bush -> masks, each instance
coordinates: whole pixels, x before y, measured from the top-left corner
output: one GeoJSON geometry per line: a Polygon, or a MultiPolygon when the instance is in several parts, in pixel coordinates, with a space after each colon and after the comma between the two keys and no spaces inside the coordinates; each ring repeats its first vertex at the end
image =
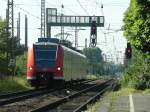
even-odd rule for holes
{"type": "Polygon", "coordinates": [[[23,55],[17,56],[16,59],[16,65],[15,72],[16,70],[16,75],[25,75],[26,73],[26,68],[27,58],[26,53],[23,55]]]}
{"type": "Polygon", "coordinates": [[[136,83],[135,88],[137,89],[141,89],[142,90],[148,88],[150,88],[150,76],[149,72],[150,74],[150,70],[148,73],[143,73],[142,77],[139,77],[137,82],[139,83],[136,83]]]}
{"type": "Polygon", "coordinates": [[[141,53],[137,51],[135,51],[134,56],[134,58],[133,58],[131,63],[125,71],[123,76],[122,79],[122,85],[125,87],[131,87],[131,88],[143,90],[147,88],[150,88],[150,64],[149,62],[145,62],[145,57],[141,55],[141,53]]]}

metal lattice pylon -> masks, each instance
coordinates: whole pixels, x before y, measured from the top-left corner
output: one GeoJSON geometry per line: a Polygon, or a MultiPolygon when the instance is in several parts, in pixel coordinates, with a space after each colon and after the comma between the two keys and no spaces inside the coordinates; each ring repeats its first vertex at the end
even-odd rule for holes
{"type": "Polygon", "coordinates": [[[8,4],[6,5],[8,5],[7,12],[7,30],[9,35],[8,39],[9,37],[11,41],[11,46],[9,47],[8,41],[7,44],[8,50],[9,48],[10,50],[10,56],[9,58],[8,52],[9,50],[7,52],[7,63],[10,68],[11,66],[11,71],[13,76],[15,73],[15,66],[16,62],[15,59],[16,61],[15,56],[15,44],[14,29],[14,7],[13,0],[8,0],[8,4]]]}
{"type": "Polygon", "coordinates": [[[15,42],[14,37],[14,11],[13,4],[13,0],[8,0],[8,4],[7,15],[7,23],[8,21],[7,26],[8,24],[7,28],[8,26],[9,38],[11,38],[11,52],[10,56],[12,57],[10,57],[13,61],[15,57],[14,50],[14,40],[15,42]]]}
{"type": "Polygon", "coordinates": [[[14,38],[14,20],[13,17],[14,19],[13,15],[14,17],[13,12],[14,12],[13,5],[13,0],[8,0],[8,26],[10,34],[10,37],[13,38],[14,38]]]}
{"type": "Polygon", "coordinates": [[[45,0],[41,0],[41,37],[44,38],[45,38],[45,0]]]}

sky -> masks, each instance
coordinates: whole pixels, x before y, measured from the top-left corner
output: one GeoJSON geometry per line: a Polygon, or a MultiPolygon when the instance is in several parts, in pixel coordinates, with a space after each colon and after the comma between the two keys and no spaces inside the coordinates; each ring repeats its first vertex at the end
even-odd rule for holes
{"type": "MultiPolygon", "coordinates": [[[[105,18],[105,26],[100,28],[98,28],[97,39],[98,37],[98,44],[97,46],[102,50],[104,55],[106,55],[107,61],[113,61],[116,63],[121,63],[123,62],[123,58],[126,45],[126,40],[124,36],[122,31],[116,32],[113,30],[118,30],[122,28],[123,22],[122,20],[124,16],[124,13],[128,7],[130,2],[130,0],[45,0],[46,2],[46,8],[57,8],[58,14],[61,14],[62,12],[66,15],[87,16],[104,16],[105,18]],[[64,5],[64,9],[62,11],[61,7],[62,3],[64,5]],[[101,4],[103,4],[103,8],[101,8],[101,4]]],[[[24,43],[24,21],[25,13],[28,17],[28,28],[29,26],[28,33],[28,43],[31,47],[33,43],[37,42],[37,40],[40,36],[40,29],[39,31],[40,25],[40,8],[40,0],[14,0],[14,12],[15,32],[16,30],[16,24],[18,16],[18,12],[22,13],[21,14],[21,43],[24,43]]],[[[83,28],[83,27],[79,29],[86,29],[84,30],[80,30],[78,33],[78,41],[79,49],[83,49],[83,48],[85,44],[85,39],[86,37],[89,43],[90,37],[90,28],[83,28]]],[[[7,7],[7,0],[0,0],[0,16],[5,19],[5,11],[7,7]]],[[[72,33],[72,36],[68,37],[68,40],[72,41],[74,44],[74,33],[71,27],[65,27],[65,32],[69,32],[72,33]]],[[[52,38],[58,33],[60,33],[60,27],[52,27],[52,38]]]]}

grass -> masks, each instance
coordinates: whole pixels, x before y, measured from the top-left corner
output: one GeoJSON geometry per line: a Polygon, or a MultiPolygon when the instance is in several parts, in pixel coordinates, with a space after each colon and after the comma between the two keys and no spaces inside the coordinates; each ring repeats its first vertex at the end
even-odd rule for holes
{"type": "Polygon", "coordinates": [[[137,90],[132,88],[123,88],[119,91],[117,92],[121,94],[122,95],[123,95],[127,94],[125,95],[130,94],[133,93],[131,94],[137,93],[146,94],[150,94],[150,89],[141,90],[137,90]]]}
{"type": "Polygon", "coordinates": [[[94,75],[90,75],[92,74],[86,76],[88,77],[85,78],[89,79],[93,80],[98,78],[94,75]]]}
{"type": "MultiPolygon", "coordinates": [[[[114,98],[114,94],[111,93],[113,92],[109,93],[108,92],[104,94],[102,98],[98,100],[95,104],[89,105],[88,108],[87,112],[94,112],[98,111],[98,108],[103,106],[105,103],[111,103],[110,101],[114,100],[115,96],[114,98]]],[[[110,105],[111,105],[112,104],[110,104],[110,105]]]]}
{"type": "Polygon", "coordinates": [[[11,92],[16,91],[27,90],[31,88],[28,83],[25,77],[26,76],[17,76],[19,77],[15,76],[14,77],[10,76],[12,77],[6,77],[2,79],[0,79],[0,92],[11,92]]]}
{"type": "Polygon", "coordinates": [[[150,89],[146,89],[143,93],[144,94],[150,94],[150,89]]]}
{"type": "Polygon", "coordinates": [[[101,99],[100,99],[94,104],[88,106],[88,108],[87,112],[97,112],[99,108],[103,107],[104,105],[107,106],[109,107],[107,107],[109,112],[113,111],[113,106],[115,103],[115,102],[119,96],[123,96],[126,95],[131,92],[135,90],[129,89],[122,89],[122,90],[115,92],[106,92],[101,99]]]}

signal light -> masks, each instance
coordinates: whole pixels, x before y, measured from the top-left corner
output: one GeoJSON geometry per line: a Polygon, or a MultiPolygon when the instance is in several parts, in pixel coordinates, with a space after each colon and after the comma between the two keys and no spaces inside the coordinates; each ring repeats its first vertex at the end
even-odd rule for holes
{"type": "Polygon", "coordinates": [[[127,59],[133,58],[132,57],[132,49],[130,43],[127,43],[127,47],[125,53],[127,59]]]}
{"type": "Polygon", "coordinates": [[[131,51],[129,48],[127,52],[130,53],[131,51]]]}
{"type": "Polygon", "coordinates": [[[91,35],[96,35],[97,33],[96,21],[92,21],[91,28],[91,35]]]}

